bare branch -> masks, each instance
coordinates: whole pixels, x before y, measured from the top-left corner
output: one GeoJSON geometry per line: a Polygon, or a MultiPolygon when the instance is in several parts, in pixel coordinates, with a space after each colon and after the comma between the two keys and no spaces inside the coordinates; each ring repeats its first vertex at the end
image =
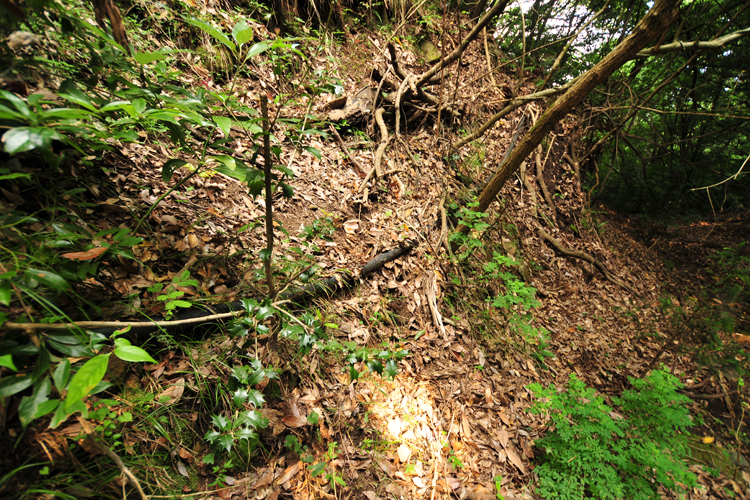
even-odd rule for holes
{"type": "Polygon", "coordinates": [[[708,41],[702,41],[677,42],[641,50],[636,57],[647,57],[682,50],[686,51],[691,50],[709,50],[721,48],[728,43],[745,36],[750,36],[750,27],[722,37],[708,41]]]}

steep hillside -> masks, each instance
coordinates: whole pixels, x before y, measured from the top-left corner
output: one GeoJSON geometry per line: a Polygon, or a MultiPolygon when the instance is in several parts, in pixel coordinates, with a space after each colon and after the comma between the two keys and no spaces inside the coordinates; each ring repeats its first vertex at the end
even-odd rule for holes
{"type": "MultiPolygon", "coordinates": [[[[748,393],[731,374],[713,372],[682,347],[700,345],[677,332],[700,330],[688,317],[714,296],[700,297],[694,277],[709,267],[678,246],[708,239],[695,227],[668,230],[669,239],[649,240],[635,222],[602,206],[590,207],[574,153],[581,148],[579,117],[569,114],[504,187],[486,215],[471,210],[479,190],[550,104],[541,98],[509,112],[478,139],[457,149],[452,146],[514,100],[536,92],[535,82],[545,75],[527,72],[518,86],[519,68],[489,46],[486,31],[461,54],[460,61],[431,82],[438,103],[427,104],[393,75],[424,75],[436,50],[445,56],[458,47],[467,30],[445,18],[441,30],[423,27],[420,42],[366,29],[337,35],[308,32],[301,46],[253,21],[250,43],[283,44],[283,49],[220,67],[221,45],[205,31],[201,58],[190,40],[167,37],[165,25],[153,24],[154,34],[137,39],[141,49],[190,48],[169,61],[180,73],[161,68],[148,76],[161,84],[186,87],[197,96],[217,91],[237,107],[215,105],[214,114],[228,118],[206,138],[196,124],[186,146],[169,146],[170,126],[137,129],[138,140],[112,136],[109,148],[60,165],[65,175],[50,181],[43,166],[5,155],[2,167],[38,178],[40,189],[17,184],[3,190],[7,210],[45,216],[18,226],[31,233],[48,228],[44,207],[51,203],[102,242],[124,227],[143,240],[127,254],[104,254],[101,273],[82,282],[79,303],[56,301],[46,323],[74,320],[135,320],[244,299],[258,300],[241,328],[210,327],[133,339],[157,360],[142,366],[109,360],[107,379],[116,384],[87,402],[91,411],[104,399],[106,410],[69,418],[50,428],[48,415],[22,429],[18,395],[2,407],[2,447],[15,450],[0,459],[4,471],[13,471],[21,463],[49,462],[47,471],[10,474],[0,487],[18,499],[34,488],[77,496],[120,497],[131,473],[147,494],[218,498],[535,498],[535,459],[546,452],[533,444],[552,429],[548,416],[528,411],[538,399],[529,385],[566,387],[572,373],[613,405],[613,399],[661,364],[687,384],[694,415],[731,416],[726,427],[744,433],[741,405],[748,393]],[[261,254],[267,245],[263,222],[268,207],[257,178],[242,177],[243,168],[225,158],[253,151],[260,125],[241,126],[260,114],[260,97],[268,98],[278,175],[294,192],[273,195],[275,287],[294,290],[302,278],[324,279],[349,270],[357,279],[353,289],[295,304],[283,290],[270,316],[262,316],[268,289],[261,254]],[[365,276],[361,267],[385,251],[409,245],[412,250],[365,276]],[[223,436],[235,437],[234,425],[260,432],[229,443],[231,462],[219,460],[223,436]],[[269,425],[254,427],[240,415],[256,408],[269,425]],[[459,223],[471,226],[466,236],[447,241],[459,223]],[[257,438],[256,450],[242,450],[239,443],[257,438]],[[408,99],[398,119],[392,103],[408,99]],[[242,405],[231,406],[240,386],[242,405]],[[215,148],[211,140],[232,137],[215,148]]],[[[701,484],[687,492],[689,498],[748,498],[748,469],[741,453],[725,463],[689,463],[701,484]]],[[[702,457],[737,447],[738,437],[709,419],[690,428],[702,457]]],[[[746,215],[716,223],[716,228],[743,227],[713,250],[738,244],[746,234],[746,215]]],[[[25,303],[12,301],[7,320],[23,323],[25,303]]],[[[235,20],[219,12],[209,21],[231,33],[235,20]]],[[[45,75],[47,87],[64,94],[56,75],[45,75]]],[[[263,147],[252,158],[262,166],[263,147]]]]}

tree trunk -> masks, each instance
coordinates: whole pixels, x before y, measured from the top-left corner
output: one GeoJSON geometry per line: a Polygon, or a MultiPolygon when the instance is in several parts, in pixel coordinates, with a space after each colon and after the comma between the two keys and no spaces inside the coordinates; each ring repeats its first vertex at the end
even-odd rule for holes
{"type": "MultiPolygon", "coordinates": [[[[518,145],[509,158],[493,176],[480,194],[478,211],[485,213],[505,183],[562,118],[572,111],[593,89],[604,81],[627,61],[631,59],[653,39],[659,36],[669,27],[676,15],[676,7],[681,0],[657,0],[656,4],[635,28],[634,32],[590,70],[550,107],[518,145]]],[[[456,231],[466,234],[469,228],[461,224],[456,231]]]]}

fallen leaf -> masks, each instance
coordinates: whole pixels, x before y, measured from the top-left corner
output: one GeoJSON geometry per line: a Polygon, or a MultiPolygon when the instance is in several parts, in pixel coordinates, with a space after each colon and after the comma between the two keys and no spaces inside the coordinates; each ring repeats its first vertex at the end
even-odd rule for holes
{"type": "Polygon", "coordinates": [[[274,485],[278,485],[283,484],[290,480],[292,478],[300,471],[302,462],[298,460],[296,463],[286,468],[282,474],[274,481],[274,485]]]}
{"type": "Polygon", "coordinates": [[[403,444],[401,444],[397,450],[397,454],[399,458],[399,459],[402,463],[406,463],[409,459],[411,455],[411,450],[407,445],[403,444]]]}
{"type": "Polygon", "coordinates": [[[165,405],[172,405],[178,401],[179,401],[184,392],[185,386],[185,378],[178,378],[174,383],[174,384],[161,393],[157,398],[158,401],[165,405]]]}
{"type": "Polygon", "coordinates": [[[506,452],[512,463],[520,470],[522,474],[526,474],[525,466],[522,461],[515,452],[511,449],[507,447],[506,452]]]}
{"type": "Polygon", "coordinates": [[[100,256],[109,249],[106,247],[96,247],[84,252],[75,252],[63,254],[61,256],[71,260],[85,261],[83,260],[90,260],[100,256]]]}

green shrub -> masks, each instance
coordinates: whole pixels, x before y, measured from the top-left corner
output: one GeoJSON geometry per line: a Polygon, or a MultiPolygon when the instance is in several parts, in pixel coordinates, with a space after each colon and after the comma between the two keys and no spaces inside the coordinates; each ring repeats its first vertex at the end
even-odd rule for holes
{"type": "Polygon", "coordinates": [[[624,392],[621,398],[612,397],[613,402],[619,406],[619,414],[605,404],[603,398],[595,395],[594,389],[588,388],[572,373],[567,390],[559,393],[553,385],[544,390],[538,383],[528,386],[539,399],[530,411],[537,414],[549,414],[554,429],[535,444],[545,451],[536,470],[539,477],[539,493],[545,498],[578,499],[582,498],[639,500],[660,498],[657,492],[658,484],[670,490],[679,490],[696,485],[696,479],[683,462],[688,453],[686,429],[693,424],[686,406],[688,398],[675,392],[682,386],[674,376],[662,371],[654,371],[647,379],[631,379],[633,390],[624,392]]]}

